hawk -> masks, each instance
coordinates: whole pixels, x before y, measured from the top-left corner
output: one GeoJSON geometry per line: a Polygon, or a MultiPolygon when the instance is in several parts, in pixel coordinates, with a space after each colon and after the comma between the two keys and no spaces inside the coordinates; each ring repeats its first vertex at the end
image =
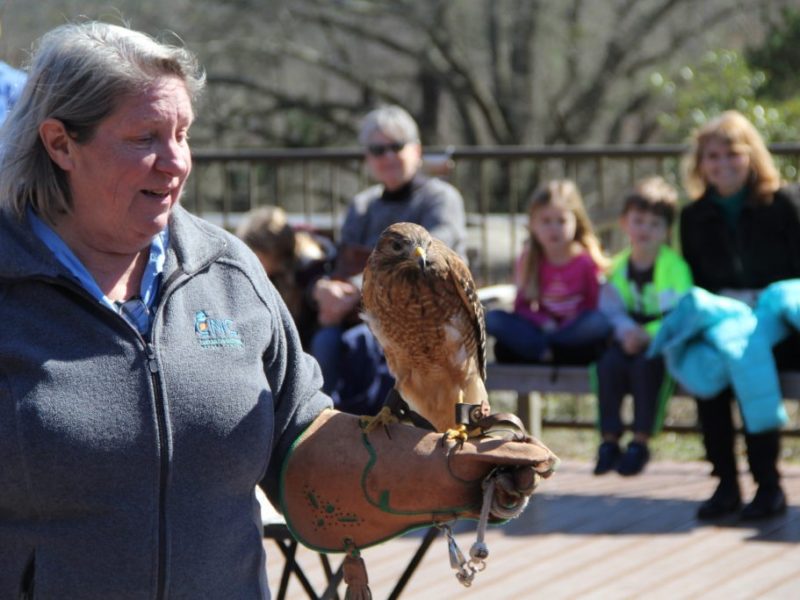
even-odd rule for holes
{"type": "Polygon", "coordinates": [[[488,397],[484,384],[486,373],[486,342],[483,310],[469,269],[457,254],[420,225],[404,222],[389,226],[384,230],[368,260],[363,279],[362,298],[365,320],[383,348],[389,369],[396,380],[395,389],[412,409],[424,417],[440,432],[459,432],[460,437],[466,437],[466,428],[457,426],[455,405],[460,402],[480,405],[483,416],[489,413],[488,397]]]}

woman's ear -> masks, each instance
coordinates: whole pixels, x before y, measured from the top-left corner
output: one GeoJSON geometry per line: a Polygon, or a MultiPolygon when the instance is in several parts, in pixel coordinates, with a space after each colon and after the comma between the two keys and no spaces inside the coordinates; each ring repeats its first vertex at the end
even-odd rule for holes
{"type": "Polygon", "coordinates": [[[74,145],[74,141],[67,130],[62,121],[54,118],[48,118],[39,125],[39,135],[42,142],[51,159],[64,171],[71,171],[74,165],[74,156],[73,151],[74,145]]]}

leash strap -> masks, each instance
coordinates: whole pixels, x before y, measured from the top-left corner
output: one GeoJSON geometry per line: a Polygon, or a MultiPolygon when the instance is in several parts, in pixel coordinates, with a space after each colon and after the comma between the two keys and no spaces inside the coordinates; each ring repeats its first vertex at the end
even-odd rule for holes
{"type": "Polygon", "coordinates": [[[438,526],[444,530],[447,537],[448,549],[451,569],[456,570],[456,579],[465,587],[470,587],[477,573],[485,570],[489,552],[488,546],[485,542],[485,534],[490,514],[507,518],[513,518],[519,515],[525,508],[527,504],[527,498],[512,507],[499,506],[495,496],[497,478],[503,475],[494,469],[483,481],[482,486],[484,490],[482,506],[477,528],[476,540],[470,548],[470,559],[466,558],[458,546],[452,532],[452,528],[446,523],[438,526]]]}

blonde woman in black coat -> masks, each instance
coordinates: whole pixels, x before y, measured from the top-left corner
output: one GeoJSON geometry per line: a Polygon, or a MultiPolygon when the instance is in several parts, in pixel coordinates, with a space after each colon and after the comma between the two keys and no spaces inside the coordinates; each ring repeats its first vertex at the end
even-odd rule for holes
{"type": "MultiPolygon", "coordinates": [[[[800,220],[796,207],[800,199],[800,190],[782,185],[772,158],[757,130],[743,115],[735,111],[727,111],[698,130],[686,162],[685,187],[693,201],[683,209],[680,224],[682,251],[691,269],[696,285],[714,293],[737,298],[753,305],[760,290],[771,283],[800,276],[800,220]]],[[[697,400],[698,414],[707,456],[720,480],[715,493],[698,508],[698,519],[709,520],[740,512],[740,519],[751,520],[769,517],[785,512],[786,504],[777,464],[780,452],[780,438],[778,430],[745,435],[749,467],[758,486],[754,499],[742,509],[734,449],[734,426],[731,412],[732,390],[727,389],[714,398],[697,400]]],[[[779,367],[800,354],[789,349],[798,342],[792,338],[775,348],[779,367]]]]}

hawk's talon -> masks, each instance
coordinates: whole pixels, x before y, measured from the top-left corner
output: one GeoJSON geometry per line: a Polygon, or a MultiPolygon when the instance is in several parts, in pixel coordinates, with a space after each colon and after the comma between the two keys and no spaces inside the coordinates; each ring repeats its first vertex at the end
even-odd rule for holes
{"type": "Polygon", "coordinates": [[[378,427],[382,425],[387,429],[387,436],[388,434],[388,425],[395,423],[399,423],[399,419],[394,415],[389,407],[384,406],[375,416],[364,415],[359,418],[360,423],[362,430],[366,433],[370,433],[378,427]]]}
{"type": "Polygon", "coordinates": [[[462,424],[453,429],[448,429],[444,434],[443,440],[453,440],[458,442],[461,446],[469,437],[469,433],[466,426],[462,424]]]}

